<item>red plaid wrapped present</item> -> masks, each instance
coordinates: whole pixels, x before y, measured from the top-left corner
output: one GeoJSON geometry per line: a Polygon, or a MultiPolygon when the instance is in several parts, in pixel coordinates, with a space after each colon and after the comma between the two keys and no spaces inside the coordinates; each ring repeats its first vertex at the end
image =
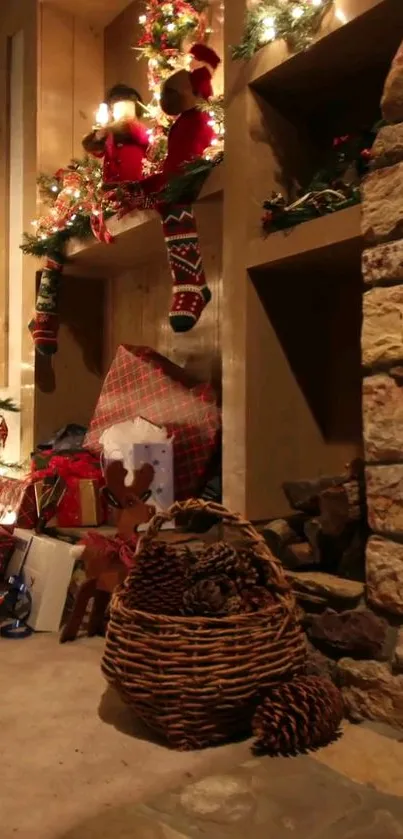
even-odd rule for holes
{"type": "Polygon", "coordinates": [[[185,499],[198,493],[212,455],[217,445],[220,429],[220,413],[213,390],[209,384],[195,385],[184,370],[149,348],[121,345],[106,377],[84,445],[96,452],[100,451],[99,439],[105,429],[115,424],[140,416],[152,423],[165,427],[170,435],[174,435],[174,460],[175,494],[177,499],[185,499]]]}
{"type": "Polygon", "coordinates": [[[23,480],[19,480],[2,477],[0,480],[0,525],[12,525],[26,529],[31,529],[35,528],[37,521],[37,517],[34,487],[30,477],[23,480]]]}

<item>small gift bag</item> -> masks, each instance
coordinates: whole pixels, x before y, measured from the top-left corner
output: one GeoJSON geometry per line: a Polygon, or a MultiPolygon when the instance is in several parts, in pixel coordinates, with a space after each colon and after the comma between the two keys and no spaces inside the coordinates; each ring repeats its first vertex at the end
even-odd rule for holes
{"type": "Polygon", "coordinates": [[[121,462],[126,473],[124,480],[125,487],[129,490],[136,487],[136,477],[147,468],[148,479],[147,486],[142,486],[141,499],[157,511],[165,510],[173,503],[174,495],[173,438],[168,436],[167,430],[151,423],[140,416],[135,419],[113,425],[103,432],[100,438],[103,453],[102,458],[104,472],[111,463],[117,461],[121,462]]]}

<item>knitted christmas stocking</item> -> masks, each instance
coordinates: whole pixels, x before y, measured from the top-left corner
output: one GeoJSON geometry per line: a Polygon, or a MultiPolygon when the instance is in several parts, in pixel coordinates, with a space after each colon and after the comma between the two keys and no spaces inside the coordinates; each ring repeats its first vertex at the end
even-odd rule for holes
{"type": "Polygon", "coordinates": [[[57,336],[59,325],[58,302],[58,296],[60,280],[63,268],[62,262],[54,258],[47,257],[42,271],[40,284],[36,301],[36,310],[33,318],[29,325],[37,352],[44,355],[51,355],[57,353],[57,336]]]}
{"type": "Polygon", "coordinates": [[[191,204],[189,204],[164,206],[160,210],[169,263],[173,281],[173,295],[169,315],[170,324],[174,332],[185,332],[190,330],[198,321],[205,307],[211,298],[211,293],[206,283],[195,218],[191,204]]]}

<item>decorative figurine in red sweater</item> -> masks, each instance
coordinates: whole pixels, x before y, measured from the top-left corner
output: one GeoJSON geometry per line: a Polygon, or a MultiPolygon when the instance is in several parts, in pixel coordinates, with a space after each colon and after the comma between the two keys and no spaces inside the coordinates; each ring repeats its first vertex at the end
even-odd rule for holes
{"type": "MultiPolygon", "coordinates": [[[[167,79],[163,87],[161,97],[161,107],[168,116],[177,117],[169,132],[167,157],[164,162],[162,172],[146,179],[142,185],[147,193],[162,191],[171,177],[179,173],[184,165],[203,155],[212,142],[214,136],[210,115],[199,107],[201,100],[207,101],[213,94],[212,77],[221,60],[216,53],[205,45],[196,43],[190,51],[196,65],[192,71],[180,70],[167,79]]],[[[173,294],[169,316],[171,327],[176,332],[188,332],[197,322],[212,296],[206,282],[193,208],[191,204],[165,206],[162,202],[159,208],[162,219],[163,229],[173,281],[173,294]]]]}
{"type": "Polygon", "coordinates": [[[156,192],[164,188],[169,177],[178,173],[185,164],[203,155],[204,151],[211,145],[214,135],[209,114],[198,107],[201,101],[207,101],[213,94],[212,77],[221,60],[212,49],[203,44],[195,44],[189,53],[193,56],[194,67],[193,71],[181,70],[176,72],[168,78],[163,86],[161,96],[161,108],[169,117],[177,117],[169,132],[167,156],[163,164],[162,172],[146,179],[143,185],[148,193],[152,191],[156,192]]]}
{"type": "Polygon", "coordinates": [[[122,84],[118,84],[109,91],[105,100],[111,115],[111,120],[107,125],[96,127],[83,139],[83,147],[86,152],[96,157],[103,159],[103,178],[105,186],[111,188],[124,182],[140,181],[143,176],[143,163],[149,142],[147,131],[139,119],[141,112],[141,98],[139,93],[134,89],[122,84]]]}

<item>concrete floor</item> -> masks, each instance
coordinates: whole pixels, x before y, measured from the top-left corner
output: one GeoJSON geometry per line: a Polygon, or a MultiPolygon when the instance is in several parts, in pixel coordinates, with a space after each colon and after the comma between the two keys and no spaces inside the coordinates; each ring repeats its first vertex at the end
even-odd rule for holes
{"type": "Polygon", "coordinates": [[[176,753],[151,740],[111,691],[107,690],[98,667],[103,641],[84,639],[62,647],[55,636],[35,636],[21,641],[0,640],[1,728],[0,839],[191,839],[204,836],[213,839],[235,838],[272,839],[371,839],[403,837],[403,735],[378,726],[346,726],[343,739],[312,756],[292,760],[252,758],[248,742],[196,753],[176,753]]]}

